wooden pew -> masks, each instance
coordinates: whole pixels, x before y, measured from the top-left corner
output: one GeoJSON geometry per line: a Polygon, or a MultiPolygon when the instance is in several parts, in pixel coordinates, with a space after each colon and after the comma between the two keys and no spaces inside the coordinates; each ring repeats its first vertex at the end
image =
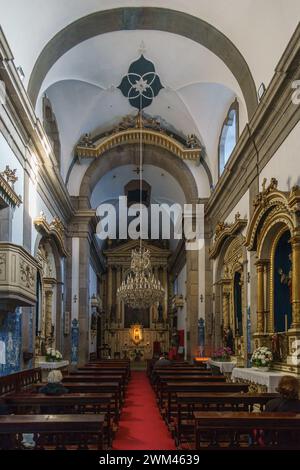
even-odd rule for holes
{"type": "Polygon", "coordinates": [[[299,450],[300,446],[300,414],[271,412],[254,413],[244,412],[194,412],[195,424],[195,444],[196,450],[222,450],[227,449],[236,450],[240,449],[251,450],[299,450]]]}
{"type": "Polygon", "coordinates": [[[170,426],[174,433],[176,445],[179,445],[182,441],[182,437],[186,441],[194,440],[195,429],[194,412],[199,411],[205,412],[212,411],[229,411],[233,412],[244,411],[251,412],[255,409],[260,411],[264,411],[266,403],[272,399],[278,397],[278,394],[264,393],[249,394],[247,393],[220,393],[184,392],[176,394],[176,409],[170,418],[170,426]]]}
{"type": "Polygon", "coordinates": [[[53,414],[83,414],[90,413],[97,414],[102,413],[105,417],[105,433],[106,441],[109,447],[111,446],[113,431],[113,422],[117,423],[118,419],[118,407],[114,395],[110,393],[94,394],[90,394],[74,393],[56,396],[48,396],[40,393],[34,394],[17,393],[7,397],[4,401],[9,408],[8,414],[53,414]]]}
{"type": "Polygon", "coordinates": [[[65,376],[62,381],[64,385],[71,382],[73,383],[76,382],[96,382],[100,384],[104,382],[114,382],[118,383],[120,388],[122,400],[124,399],[125,395],[125,384],[124,379],[125,378],[120,375],[104,375],[92,374],[94,375],[88,374],[90,375],[83,374],[79,374],[75,375],[65,376]]]}
{"type": "Polygon", "coordinates": [[[98,450],[103,450],[103,427],[105,418],[103,414],[93,414],[89,415],[75,414],[65,415],[0,415],[0,450],[4,449],[19,450],[23,448],[21,442],[23,433],[34,433],[35,450],[47,450],[51,449],[56,450],[67,450],[71,449],[82,450],[87,450],[91,448],[98,450]]]}
{"type": "Polygon", "coordinates": [[[10,393],[14,393],[24,388],[29,386],[42,380],[42,375],[41,368],[33,368],[35,369],[30,369],[11,374],[6,376],[0,377],[0,397],[10,393]]]}
{"type": "Polygon", "coordinates": [[[206,382],[208,383],[212,382],[216,383],[219,382],[226,383],[226,376],[219,376],[217,377],[209,375],[196,375],[188,376],[190,375],[185,376],[174,374],[171,375],[163,375],[158,377],[155,389],[159,398],[159,399],[164,392],[164,388],[166,383],[170,382],[174,382],[189,383],[189,382],[196,383],[206,382]]]}
{"type": "Polygon", "coordinates": [[[120,381],[122,385],[122,386],[125,390],[126,385],[126,381],[125,374],[118,373],[114,372],[115,373],[109,372],[111,373],[101,372],[92,372],[90,371],[86,372],[81,371],[77,372],[74,372],[64,376],[64,379],[71,381],[74,380],[75,382],[77,377],[77,381],[81,381],[82,378],[84,382],[85,381],[93,381],[92,379],[96,379],[94,381],[120,381]]]}
{"type": "Polygon", "coordinates": [[[159,399],[160,408],[162,411],[163,405],[164,395],[167,394],[166,411],[166,418],[167,422],[170,422],[171,415],[172,409],[172,402],[176,404],[176,395],[180,392],[202,392],[215,393],[226,392],[230,393],[243,392],[245,393],[248,392],[248,384],[236,383],[212,382],[199,382],[166,382],[164,385],[163,390],[159,399]]]}

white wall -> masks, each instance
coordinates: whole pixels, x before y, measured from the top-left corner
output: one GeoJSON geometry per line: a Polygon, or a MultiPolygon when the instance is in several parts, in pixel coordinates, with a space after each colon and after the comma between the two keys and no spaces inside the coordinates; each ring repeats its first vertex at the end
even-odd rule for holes
{"type": "Polygon", "coordinates": [[[296,184],[300,185],[300,164],[299,166],[300,158],[300,123],[298,123],[293,129],[274,155],[272,158],[264,168],[260,174],[259,180],[260,190],[264,178],[267,178],[267,183],[269,183],[271,177],[275,177],[278,181],[278,190],[288,191],[296,184]]]}

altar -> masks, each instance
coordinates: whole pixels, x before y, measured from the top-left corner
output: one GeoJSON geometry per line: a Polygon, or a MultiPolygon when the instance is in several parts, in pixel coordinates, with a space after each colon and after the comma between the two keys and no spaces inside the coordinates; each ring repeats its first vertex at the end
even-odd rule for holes
{"type": "Polygon", "coordinates": [[[218,368],[222,374],[228,374],[230,375],[235,367],[236,367],[236,362],[230,361],[217,361],[210,359],[208,361],[208,365],[210,365],[214,366],[218,368]]]}
{"type": "Polygon", "coordinates": [[[62,370],[60,371],[66,370],[69,364],[69,361],[65,360],[49,362],[41,358],[41,359],[36,361],[36,367],[40,367],[42,370],[42,380],[43,382],[47,380],[48,373],[52,370],[62,370]]]}
{"type": "Polygon", "coordinates": [[[255,392],[268,392],[275,393],[281,378],[285,375],[294,375],[278,371],[263,371],[257,370],[253,368],[243,368],[235,367],[232,371],[231,379],[234,382],[250,383],[250,391],[255,392]]]}

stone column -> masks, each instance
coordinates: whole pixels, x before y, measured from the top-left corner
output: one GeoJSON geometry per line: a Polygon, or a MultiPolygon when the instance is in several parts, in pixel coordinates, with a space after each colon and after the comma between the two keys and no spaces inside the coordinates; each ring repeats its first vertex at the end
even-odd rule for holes
{"type": "Polygon", "coordinates": [[[256,262],[257,274],[257,333],[262,334],[264,331],[264,306],[265,308],[264,301],[264,262],[260,260],[256,262]]]}
{"type": "Polygon", "coordinates": [[[163,303],[163,317],[166,322],[168,315],[168,292],[167,273],[167,268],[163,266],[162,283],[163,287],[165,290],[164,298],[163,303]]]}
{"type": "Polygon", "coordinates": [[[187,273],[186,294],[187,316],[187,342],[186,346],[187,350],[187,358],[190,359],[195,356],[198,352],[198,297],[199,299],[198,290],[198,250],[186,250],[186,265],[187,273]]]}
{"type": "Polygon", "coordinates": [[[111,317],[112,301],[112,266],[110,265],[108,265],[107,284],[107,314],[109,322],[111,321],[111,317]]]}
{"type": "Polygon", "coordinates": [[[120,324],[121,322],[121,303],[118,297],[117,296],[117,289],[120,287],[121,283],[121,270],[120,266],[117,267],[116,276],[116,313],[117,323],[120,324]]]}
{"type": "Polygon", "coordinates": [[[79,247],[79,308],[78,312],[79,330],[79,340],[78,363],[80,365],[87,363],[89,358],[89,322],[90,310],[89,287],[89,272],[90,250],[89,241],[87,237],[80,238],[79,247]]]}
{"type": "Polygon", "coordinates": [[[292,254],[292,324],[291,328],[300,328],[300,233],[291,238],[292,254]]]}

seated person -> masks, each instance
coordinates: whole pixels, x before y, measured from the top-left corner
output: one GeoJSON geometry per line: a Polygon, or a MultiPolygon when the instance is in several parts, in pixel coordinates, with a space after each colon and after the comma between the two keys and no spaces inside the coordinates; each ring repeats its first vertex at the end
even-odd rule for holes
{"type": "Polygon", "coordinates": [[[159,358],[155,363],[154,365],[154,369],[167,366],[171,366],[172,364],[172,363],[168,358],[167,359],[168,355],[167,353],[162,353],[159,358]]]}
{"type": "Polygon", "coordinates": [[[267,402],[265,411],[274,412],[289,412],[300,413],[299,387],[299,381],[295,377],[286,375],[282,377],[279,383],[277,390],[279,392],[280,396],[267,402]]]}
{"type": "Polygon", "coordinates": [[[58,370],[53,370],[48,374],[47,383],[47,384],[39,389],[39,392],[48,395],[59,395],[63,394],[68,393],[68,389],[64,387],[62,383],[61,382],[63,377],[61,372],[58,370]]]}

